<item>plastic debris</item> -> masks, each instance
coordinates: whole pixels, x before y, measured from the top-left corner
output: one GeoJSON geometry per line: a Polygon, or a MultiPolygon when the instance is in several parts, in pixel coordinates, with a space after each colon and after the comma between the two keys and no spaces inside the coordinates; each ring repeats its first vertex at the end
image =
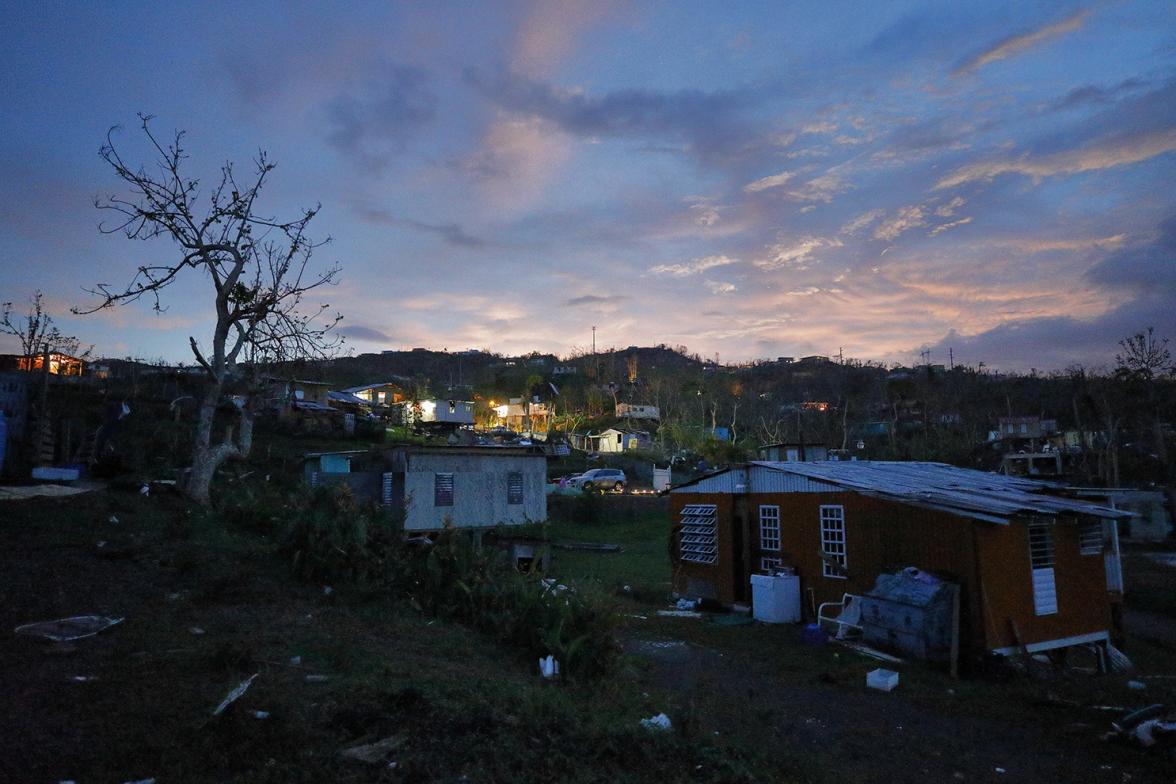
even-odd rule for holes
{"type": "Polygon", "coordinates": [[[72,681],[78,683],[88,683],[97,680],[94,676],[77,675],[71,678],[72,681]]]}
{"type": "Polygon", "coordinates": [[[148,778],[144,779],[124,782],[124,784],[156,784],[156,778],[148,778]]]}
{"type": "Polygon", "coordinates": [[[640,721],[641,726],[647,729],[659,731],[667,731],[672,729],[672,723],[669,717],[665,713],[660,713],[656,715],[640,721]]]}
{"type": "Polygon", "coordinates": [[[553,656],[549,655],[539,659],[539,668],[541,677],[545,679],[552,679],[558,676],[560,672],[559,660],[555,660],[553,656]]]}
{"type": "Polygon", "coordinates": [[[1146,685],[1142,681],[1136,680],[1131,680],[1126,683],[1128,688],[1139,691],[1146,689],[1146,685]]]}
{"type": "Polygon", "coordinates": [[[870,688],[888,692],[896,688],[899,682],[899,673],[894,671],[880,668],[871,671],[867,674],[866,685],[870,688]]]}
{"type": "Polygon", "coordinates": [[[346,759],[371,764],[378,764],[384,762],[390,754],[399,749],[407,741],[404,736],[397,735],[372,743],[348,748],[340,750],[339,754],[346,759]]]}
{"type": "Polygon", "coordinates": [[[304,679],[306,683],[324,683],[329,681],[329,676],[323,675],[318,675],[313,674],[307,675],[304,679]]]}
{"type": "Polygon", "coordinates": [[[324,596],[329,596],[333,593],[334,589],[330,586],[323,586],[323,592],[324,596]]]}
{"type": "Polygon", "coordinates": [[[220,715],[242,696],[247,691],[254,680],[258,677],[259,673],[255,673],[229,692],[219,705],[214,710],[212,714],[215,717],[220,715]]]}
{"type": "Polygon", "coordinates": [[[269,718],[271,714],[267,711],[259,710],[255,710],[252,715],[253,715],[255,719],[263,720],[269,718]]]}
{"type": "Polygon", "coordinates": [[[189,632],[194,635],[199,636],[203,635],[207,632],[201,627],[194,626],[189,628],[189,632]]]}
{"type": "Polygon", "coordinates": [[[1004,774],[1007,772],[1005,768],[999,767],[994,767],[994,772],[998,774],[1004,774]]]}
{"type": "Polygon", "coordinates": [[[91,615],[77,616],[50,621],[32,623],[19,626],[14,630],[17,635],[40,637],[56,642],[66,642],[94,636],[107,629],[122,622],[125,618],[113,618],[91,615]]]}
{"type": "Polygon", "coordinates": [[[693,610],[697,609],[700,603],[699,600],[682,598],[676,602],[676,609],[681,610],[693,610]]]}
{"type": "Polygon", "coordinates": [[[702,618],[702,613],[690,610],[659,610],[657,614],[662,617],[698,618],[702,618]]]}
{"type": "Polygon", "coordinates": [[[302,658],[299,654],[290,658],[289,664],[296,667],[301,666],[302,662],[302,658]]]}
{"type": "Polygon", "coordinates": [[[142,484],[139,490],[139,494],[144,497],[148,497],[150,494],[150,486],[147,484],[142,484]]]}
{"type": "Polygon", "coordinates": [[[113,524],[117,524],[120,522],[118,517],[115,515],[111,515],[108,520],[109,523],[113,524]]]}

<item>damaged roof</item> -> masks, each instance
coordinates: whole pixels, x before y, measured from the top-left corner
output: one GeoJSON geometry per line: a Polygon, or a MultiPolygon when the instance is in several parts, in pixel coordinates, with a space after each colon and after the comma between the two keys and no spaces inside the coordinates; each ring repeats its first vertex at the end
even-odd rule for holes
{"type": "Polygon", "coordinates": [[[851,461],[784,462],[756,461],[749,465],[800,476],[834,485],[866,495],[933,509],[1000,524],[1007,524],[1010,518],[1021,515],[1082,515],[1103,518],[1130,518],[1132,513],[1074,499],[1050,495],[1047,491],[1060,489],[1059,485],[931,462],[851,461]]]}

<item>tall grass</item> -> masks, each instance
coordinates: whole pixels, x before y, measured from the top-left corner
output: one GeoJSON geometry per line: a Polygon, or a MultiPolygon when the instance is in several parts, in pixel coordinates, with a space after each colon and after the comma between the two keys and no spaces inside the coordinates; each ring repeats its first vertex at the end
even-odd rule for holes
{"type": "Polygon", "coordinates": [[[540,571],[518,572],[500,549],[476,547],[469,535],[447,528],[429,545],[405,543],[400,524],[379,507],[358,503],[346,486],[317,488],[298,497],[287,513],[290,521],[280,548],[297,578],[383,592],[392,598],[405,599],[422,612],[456,620],[504,642],[521,648],[536,657],[551,655],[560,660],[563,673],[571,677],[593,677],[611,669],[619,649],[612,634],[619,621],[608,599],[593,590],[573,590],[544,579],[540,571]]]}

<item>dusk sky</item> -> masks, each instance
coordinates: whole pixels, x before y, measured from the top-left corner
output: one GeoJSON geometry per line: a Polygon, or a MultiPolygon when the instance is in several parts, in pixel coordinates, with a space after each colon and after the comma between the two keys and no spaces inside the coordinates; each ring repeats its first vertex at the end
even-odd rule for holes
{"type": "Polygon", "coordinates": [[[594,324],[599,346],[678,344],[723,361],[819,354],[908,363],[929,347],[932,360],[1013,369],[1109,365],[1120,338],[1147,326],[1176,339],[1176,7],[1170,2],[1037,3],[617,3],[597,2],[358,4],[220,3],[5,3],[1,53],[0,299],[23,305],[39,287],[64,329],[95,345],[95,354],[191,361],[187,336],[208,342],[211,284],[198,276],[168,291],[166,314],[138,304],[88,317],[68,316],[94,283],[125,284],[139,264],[177,258],[175,245],[100,235],[94,196],[124,192],[97,152],[112,125],[126,158],[149,163],[135,112],[154,114],[156,131],[187,130],[189,174],[210,182],[226,158],[244,166],[261,146],[278,162],[262,210],[281,217],[322,202],[313,234],[334,239],[315,258],[343,266],[341,283],[321,298],[344,314],[343,328],[353,352],[418,347],[566,353],[589,345],[594,324]]]}

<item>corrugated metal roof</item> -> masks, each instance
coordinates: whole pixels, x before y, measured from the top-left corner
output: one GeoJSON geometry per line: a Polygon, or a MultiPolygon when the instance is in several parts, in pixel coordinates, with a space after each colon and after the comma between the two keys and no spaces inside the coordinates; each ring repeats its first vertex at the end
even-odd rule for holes
{"type": "Polygon", "coordinates": [[[754,465],[834,484],[866,494],[938,509],[994,522],[1007,522],[1008,518],[1021,514],[1057,515],[1074,514],[1108,518],[1128,518],[1131,514],[1095,504],[1044,494],[1046,490],[1056,486],[1032,480],[929,462],[841,461],[824,461],[810,463],[758,462],[754,465]]]}
{"type": "MultiPolygon", "coordinates": [[[[1001,524],[1018,515],[1046,515],[1072,514],[1108,518],[1129,518],[1131,513],[1077,500],[1050,495],[1044,492],[1060,486],[1043,482],[929,462],[847,461],[792,462],[752,462],[752,486],[738,492],[823,492],[833,486],[872,496],[1001,524]],[[810,481],[806,483],[756,481],[762,470],[810,481]]],[[[746,483],[744,468],[732,468],[674,488],[670,492],[737,492],[736,485],[746,483]]]]}

